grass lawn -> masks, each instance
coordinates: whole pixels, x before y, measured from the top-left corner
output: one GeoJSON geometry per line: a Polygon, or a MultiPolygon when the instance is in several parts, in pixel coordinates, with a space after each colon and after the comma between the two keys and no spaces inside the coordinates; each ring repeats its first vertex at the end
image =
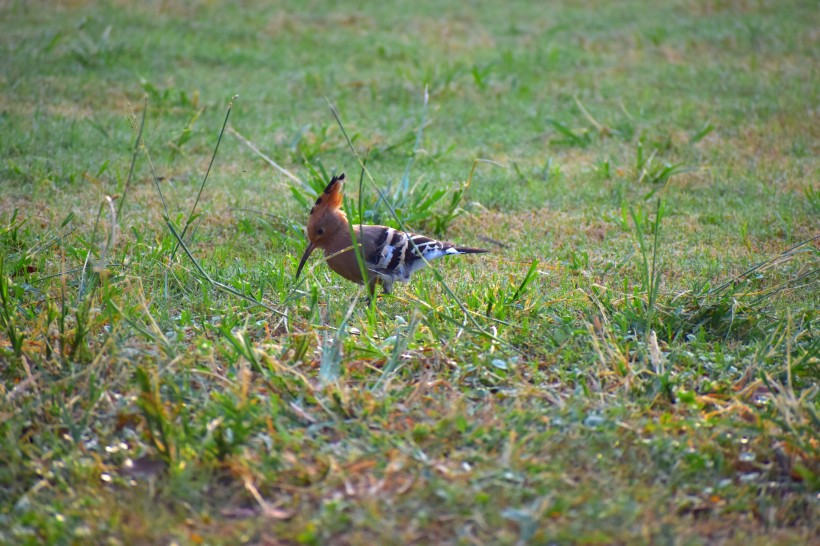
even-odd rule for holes
{"type": "Polygon", "coordinates": [[[811,1],[730,0],[503,2],[289,2],[185,0],[0,0],[0,544],[808,544],[820,541],[820,68],[820,12],[811,1]],[[370,305],[362,288],[334,275],[317,253],[294,283],[309,208],[332,174],[346,173],[346,212],[352,220],[407,228],[492,253],[442,260],[370,305]]]}

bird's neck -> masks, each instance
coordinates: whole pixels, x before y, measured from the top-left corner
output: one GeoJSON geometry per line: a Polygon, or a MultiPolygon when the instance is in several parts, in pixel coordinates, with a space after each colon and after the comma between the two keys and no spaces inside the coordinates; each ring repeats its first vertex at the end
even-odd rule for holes
{"type": "MultiPolygon", "coordinates": [[[[332,236],[328,238],[325,245],[323,245],[326,254],[331,254],[342,250],[352,245],[350,226],[346,216],[341,212],[337,217],[331,232],[332,236]]],[[[358,232],[358,227],[354,225],[354,231],[358,232]]]]}

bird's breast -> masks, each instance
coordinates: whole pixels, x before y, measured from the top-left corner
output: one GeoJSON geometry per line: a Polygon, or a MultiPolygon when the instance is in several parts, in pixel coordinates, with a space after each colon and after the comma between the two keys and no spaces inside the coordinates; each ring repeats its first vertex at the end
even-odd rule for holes
{"type": "Polygon", "coordinates": [[[335,272],[346,279],[356,283],[363,284],[363,279],[355,251],[351,247],[346,250],[336,251],[332,251],[328,249],[324,251],[327,261],[329,267],[335,272]]]}

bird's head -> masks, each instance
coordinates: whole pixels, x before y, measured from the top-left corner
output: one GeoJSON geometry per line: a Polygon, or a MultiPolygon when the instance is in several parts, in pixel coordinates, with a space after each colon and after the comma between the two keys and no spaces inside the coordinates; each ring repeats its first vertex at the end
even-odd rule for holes
{"type": "Polygon", "coordinates": [[[342,199],[342,188],[345,174],[333,177],[323,192],[317,199],[311,210],[307,226],[307,235],[309,243],[301,259],[296,275],[298,277],[305,263],[315,248],[327,249],[331,241],[342,233],[347,233],[347,218],[341,209],[342,199]]]}

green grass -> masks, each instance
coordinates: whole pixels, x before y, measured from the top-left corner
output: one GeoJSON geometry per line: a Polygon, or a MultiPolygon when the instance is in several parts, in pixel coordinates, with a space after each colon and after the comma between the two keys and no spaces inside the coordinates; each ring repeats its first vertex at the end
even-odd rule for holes
{"type": "Polygon", "coordinates": [[[814,2],[720,1],[504,3],[412,2],[397,9],[389,3],[145,2],[5,2],[0,2],[0,541],[4,544],[613,544],[806,544],[817,540],[820,487],[818,206],[818,13],[814,2]],[[494,251],[488,255],[441,261],[368,307],[357,287],[335,276],[316,256],[294,284],[310,200],[333,173],[347,173],[346,206],[350,218],[399,225],[377,190],[411,229],[494,251]],[[287,176],[249,148],[238,133],[293,176],[287,176]],[[233,96],[227,127],[214,153],[233,96]]]}

